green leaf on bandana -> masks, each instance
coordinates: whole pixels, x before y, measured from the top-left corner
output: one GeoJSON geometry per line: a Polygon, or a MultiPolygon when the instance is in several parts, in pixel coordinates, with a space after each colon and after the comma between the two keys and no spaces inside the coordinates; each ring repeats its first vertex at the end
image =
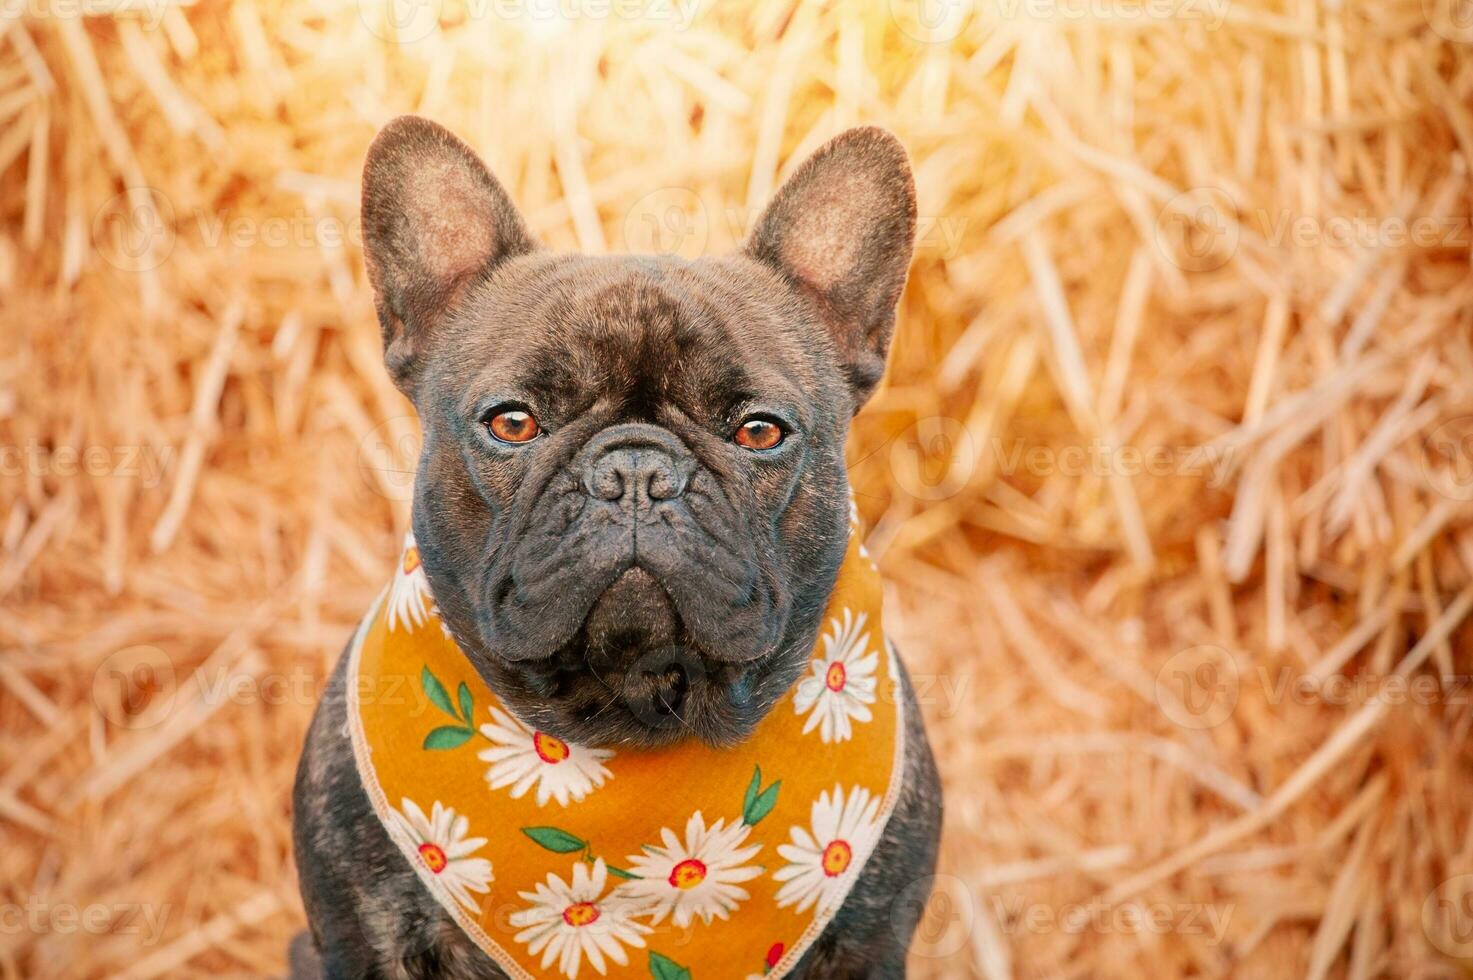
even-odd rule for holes
{"type": "Polygon", "coordinates": [[[548,826],[539,827],[523,827],[522,832],[543,848],[556,853],[570,853],[584,849],[588,846],[587,842],[559,828],[548,826]]]}
{"type": "Polygon", "coordinates": [[[424,690],[430,701],[447,714],[459,718],[451,704],[447,691],[426,665],[422,668],[421,682],[424,690]]]}
{"type": "Polygon", "coordinates": [[[468,724],[472,724],[473,704],[473,700],[470,692],[466,684],[463,682],[459,684],[458,693],[458,699],[462,718],[468,724]]]}
{"type": "Polygon", "coordinates": [[[755,767],[752,779],[745,793],[742,809],[744,815],[751,807],[753,802],[757,797],[761,784],[761,771],[760,765],[755,767]]]}
{"type": "Polygon", "coordinates": [[[425,737],[422,747],[429,750],[453,749],[463,744],[475,734],[472,729],[460,726],[442,726],[433,730],[425,737]]]}
{"type": "Polygon", "coordinates": [[[637,879],[640,877],[624,869],[605,863],[608,873],[622,879],[631,880],[637,879]]]}
{"type": "Polygon", "coordinates": [[[649,956],[649,967],[651,975],[655,980],[691,980],[691,971],[657,952],[651,950],[649,956]]]}
{"type": "Polygon", "coordinates": [[[771,812],[776,803],[781,779],[768,787],[754,798],[750,804],[744,808],[743,817],[743,822],[750,826],[754,826],[771,812]]]}

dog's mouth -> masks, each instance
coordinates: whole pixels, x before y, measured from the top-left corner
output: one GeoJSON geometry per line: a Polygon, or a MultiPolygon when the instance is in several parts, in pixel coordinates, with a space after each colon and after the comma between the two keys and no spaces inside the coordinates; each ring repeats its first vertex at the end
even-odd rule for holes
{"type": "Polygon", "coordinates": [[[515,664],[515,677],[537,703],[537,724],[569,740],[591,745],[627,744],[654,747],[693,737],[714,745],[732,744],[749,734],[756,715],[753,680],[758,663],[727,663],[709,655],[683,623],[672,600],[653,575],[636,565],[624,571],[593,605],[579,630],[548,659],[515,664]]]}
{"type": "Polygon", "coordinates": [[[590,667],[612,669],[625,667],[638,661],[648,651],[677,644],[682,640],[688,641],[687,632],[669,594],[653,575],[637,564],[625,570],[596,600],[586,616],[581,630],[590,667]]]}

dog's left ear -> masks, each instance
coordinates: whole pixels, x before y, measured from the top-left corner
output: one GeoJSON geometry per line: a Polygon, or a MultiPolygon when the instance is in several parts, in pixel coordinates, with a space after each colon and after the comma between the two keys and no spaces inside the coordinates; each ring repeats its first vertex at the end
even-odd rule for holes
{"type": "Polygon", "coordinates": [[[875,126],[847,130],[823,146],[791,176],[762,214],[744,248],[749,255],[777,269],[815,302],[821,320],[837,347],[853,391],[855,410],[864,403],[882,376],[894,325],[895,308],[905,283],[912,254],[916,220],[915,190],[906,152],[894,135],[875,126]]]}

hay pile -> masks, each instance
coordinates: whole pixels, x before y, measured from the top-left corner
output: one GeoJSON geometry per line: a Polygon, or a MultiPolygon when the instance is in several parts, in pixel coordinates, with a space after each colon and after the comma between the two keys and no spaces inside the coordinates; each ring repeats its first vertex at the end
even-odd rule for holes
{"type": "Polygon", "coordinates": [[[946,4],[582,3],[564,18],[537,2],[238,0],[116,10],[53,1],[8,7],[0,28],[0,445],[0,977],[277,974],[301,917],[289,855],[288,794],[295,756],[324,673],[387,571],[406,512],[415,423],[384,377],[355,228],[360,157],[378,125],[406,110],[437,117],[481,148],[551,247],[701,253],[735,242],[788,168],[841,126],[874,121],[896,130],[914,154],[923,222],[889,383],[855,426],[853,477],[949,788],[944,868],[912,962],[918,976],[1455,976],[1473,956],[1468,626],[1473,591],[1469,157],[1473,155],[1473,36],[1445,0],[959,0],[946,4]]]}

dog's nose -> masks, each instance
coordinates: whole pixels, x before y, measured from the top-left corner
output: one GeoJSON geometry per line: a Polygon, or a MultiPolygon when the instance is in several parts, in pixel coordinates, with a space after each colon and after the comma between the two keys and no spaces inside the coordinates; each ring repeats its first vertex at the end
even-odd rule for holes
{"type": "Polygon", "coordinates": [[[645,499],[657,501],[671,499],[680,495],[684,489],[684,481],[671,458],[663,451],[650,447],[623,447],[610,451],[594,461],[585,479],[586,489],[595,498],[612,502],[630,498],[629,502],[638,503],[645,499]]]}
{"type": "Polygon", "coordinates": [[[634,423],[610,427],[590,441],[583,479],[585,491],[594,498],[636,507],[679,497],[685,490],[692,466],[689,454],[671,434],[655,426],[634,423]]]}

